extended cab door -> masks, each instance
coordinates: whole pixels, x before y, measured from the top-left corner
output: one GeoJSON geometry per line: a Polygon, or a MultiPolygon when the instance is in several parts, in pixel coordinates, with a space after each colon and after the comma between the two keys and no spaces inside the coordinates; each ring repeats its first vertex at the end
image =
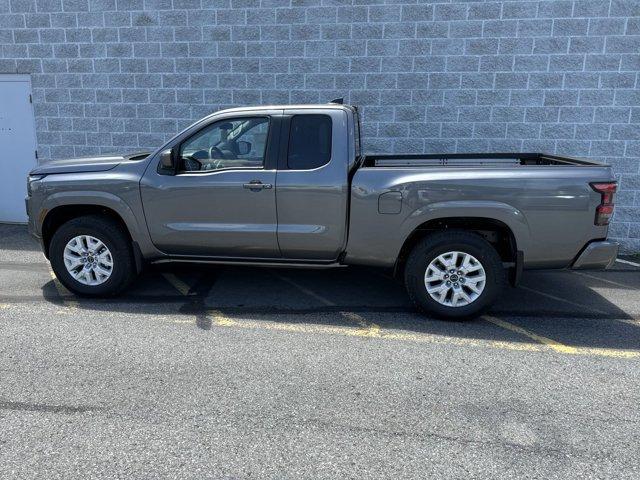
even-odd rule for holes
{"type": "Polygon", "coordinates": [[[346,241],[348,196],[348,161],[349,151],[347,119],[346,112],[339,109],[306,108],[302,109],[285,109],[284,114],[280,155],[276,180],[276,199],[278,215],[278,240],[282,256],[286,258],[312,260],[336,260],[344,249],[346,241]]]}
{"type": "Polygon", "coordinates": [[[146,219],[151,238],[157,248],[168,254],[226,257],[280,258],[276,232],[277,224],[275,190],[279,134],[278,116],[283,110],[266,111],[231,113],[215,117],[180,136],[170,147],[177,165],[176,171],[164,171],[157,158],[151,163],[141,182],[141,192],[146,219]]]}

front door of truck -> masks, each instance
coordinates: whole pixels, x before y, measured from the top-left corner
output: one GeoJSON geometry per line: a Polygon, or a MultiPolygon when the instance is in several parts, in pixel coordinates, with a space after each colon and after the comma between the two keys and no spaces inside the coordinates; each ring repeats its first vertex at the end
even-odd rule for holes
{"type": "Polygon", "coordinates": [[[177,167],[168,174],[157,161],[150,165],[141,183],[143,206],[151,238],[156,247],[165,253],[176,255],[230,257],[276,258],[280,256],[277,238],[277,224],[275,186],[276,181],[277,133],[279,127],[272,114],[262,113],[255,115],[226,116],[207,124],[171,146],[177,167]]]}

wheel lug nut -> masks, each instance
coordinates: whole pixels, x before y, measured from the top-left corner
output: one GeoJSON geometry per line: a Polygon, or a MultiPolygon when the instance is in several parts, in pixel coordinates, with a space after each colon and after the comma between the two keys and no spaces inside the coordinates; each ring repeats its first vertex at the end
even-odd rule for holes
{"type": "Polygon", "coordinates": [[[457,287],[459,286],[458,283],[454,283],[454,287],[458,288],[457,287]]]}
{"type": "Polygon", "coordinates": [[[451,284],[450,280],[449,282],[448,280],[446,283],[447,286],[450,286],[451,284]]]}
{"type": "Polygon", "coordinates": [[[449,278],[449,276],[450,275],[446,274],[444,276],[445,279],[449,278]]]}

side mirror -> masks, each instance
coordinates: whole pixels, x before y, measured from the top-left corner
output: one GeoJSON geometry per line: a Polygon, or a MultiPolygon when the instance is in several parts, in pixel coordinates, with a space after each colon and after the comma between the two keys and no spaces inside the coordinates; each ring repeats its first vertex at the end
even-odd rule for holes
{"type": "Polygon", "coordinates": [[[246,155],[250,153],[252,148],[252,144],[250,142],[244,141],[238,141],[236,145],[237,145],[238,154],[241,155],[246,155]]]}
{"type": "Polygon", "coordinates": [[[169,170],[173,170],[175,166],[173,158],[173,153],[171,149],[167,149],[169,150],[165,150],[160,153],[160,164],[162,169],[169,170]]]}

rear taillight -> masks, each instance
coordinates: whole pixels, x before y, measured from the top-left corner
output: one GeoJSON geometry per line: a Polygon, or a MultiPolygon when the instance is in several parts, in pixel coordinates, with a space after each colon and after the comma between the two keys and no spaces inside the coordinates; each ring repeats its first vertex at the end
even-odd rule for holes
{"type": "Polygon", "coordinates": [[[608,225],[613,214],[614,210],[614,195],[617,189],[617,184],[614,182],[606,182],[602,183],[599,182],[595,183],[590,183],[591,188],[595,191],[601,194],[601,202],[596,209],[595,222],[594,220],[595,225],[604,226],[608,225]]]}

